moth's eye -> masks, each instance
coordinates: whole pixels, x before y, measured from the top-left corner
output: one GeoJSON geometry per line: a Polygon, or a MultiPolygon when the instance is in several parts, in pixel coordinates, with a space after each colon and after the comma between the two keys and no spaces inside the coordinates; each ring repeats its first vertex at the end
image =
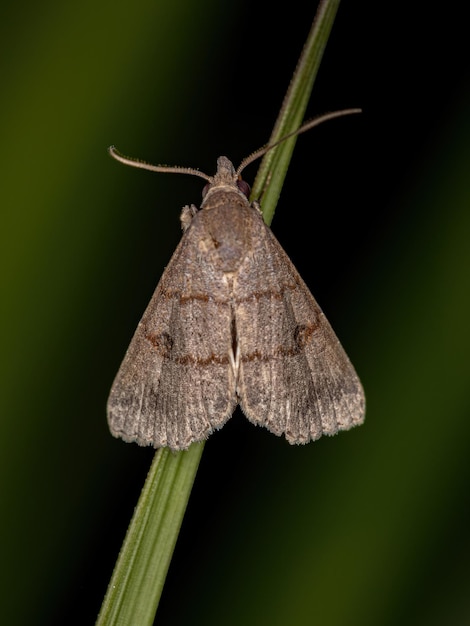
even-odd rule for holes
{"type": "Polygon", "coordinates": [[[202,191],[202,197],[203,199],[206,195],[211,185],[210,183],[207,183],[204,187],[202,191]]]}
{"type": "Polygon", "coordinates": [[[248,198],[251,191],[250,185],[240,178],[240,179],[237,180],[237,185],[241,192],[248,198]]]}

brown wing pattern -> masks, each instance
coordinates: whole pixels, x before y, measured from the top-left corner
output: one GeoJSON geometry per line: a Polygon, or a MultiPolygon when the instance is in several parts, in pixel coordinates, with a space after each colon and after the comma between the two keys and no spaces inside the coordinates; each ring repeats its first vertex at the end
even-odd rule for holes
{"type": "Polygon", "coordinates": [[[347,356],[324,315],[288,257],[272,233],[253,212],[253,229],[256,233],[253,254],[246,258],[237,276],[234,291],[236,328],[240,354],[240,369],[237,390],[241,407],[250,421],[266,427],[276,435],[284,434],[290,443],[304,443],[318,438],[323,434],[332,434],[361,423],[364,418],[364,396],[361,384],[347,356]]]}
{"type": "Polygon", "coordinates": [[[176,450],[186,448],[193,442],[206,438],[214,428],[221,427],[231,415],[236,405],[235,382],[228,358],[232,345],[230,296],[227,282],[222,272],[205,262],[198,245],[203,234],[197,231],[202,228],[197,214],[173,255],[139,324],[112,387],[108,403],[108,419],[111,432],[127,441],[135,441],[141,445],[166,446],[176,450]]]}

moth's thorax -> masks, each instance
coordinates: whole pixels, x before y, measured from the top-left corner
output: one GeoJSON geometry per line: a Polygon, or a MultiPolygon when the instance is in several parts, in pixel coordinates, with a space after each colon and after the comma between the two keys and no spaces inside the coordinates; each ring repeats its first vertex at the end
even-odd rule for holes
{"type": "Polygon", "coordinates": [[[250,227],[253,217],[253,210],[246,199],[244,201],[235,194],[231,193],[222,193],[216,204],[210,208],[203,208],[196,217],[201,220],[202,231],[199,246],[200,252],[219,270],[225,273],[231,273],[236,272],[251,249],[251,231],[250,227]]]}
{"type": "Polygon", "coordinates": [[[243,204],[250,205],[246,196],[238,187],[236,180],[232,184],[222,183],[218,184],[212,183],[209,185],[200,207],[209,210],[226,202],[233,198],[233,201],[241,200],[243,204]]]}
{"type": "Polygon", "coordinates": [[[201,205],[201,209],[209,212],[217,208],[225,206],[232,205],[235,207],[249,207],[250,205],[248,200],[244,194],[236,187],[221,186],[219,187],[211,188],[207,193],[201,205]]]}

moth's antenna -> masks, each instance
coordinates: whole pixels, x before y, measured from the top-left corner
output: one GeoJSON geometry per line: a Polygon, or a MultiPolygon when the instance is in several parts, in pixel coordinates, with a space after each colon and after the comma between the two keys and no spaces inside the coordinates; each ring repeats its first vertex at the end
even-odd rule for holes
{"type": "MultiPolygon", "coordinates": [[[[360,113],[361,109],[357,108],[353,108],[327,113],[312,119],[301,126],[296,130],[286,135],[274,143],[260,148],[251,154],[243,160],[236,171],[237,177],[250,164],[289,138],[299,135],[329,120],[346,115],[360,113]]],[[[153,165],[141,160],[123,155],[113,145],[108,148],[109,154],[116,160],[126,165],[147,170],[156,172],[186,174],[197,176],[204,179],[212,184],[214,178],[194,168],[176,166],[158,165],[153,165]]]]}
{"type": "Polygon", "coordinates": [[[324,114],[312,119],[301,126],[296,130],[286,135],[274,143],[272,144],[263,146],[251,154],[243,160],[237,169],[236,174],[240,175],[243,170],[250,164],[289,138],[299,135],[325,122],[338,117],[362,112],[362,110],[358,108],[351,108],[328,113],[324,114]]]}
{"type": "Polygon", "coordinates": [[[147,170],[156,172],[185,174],[194,175],[202,178],[211,183],[214,179],[212,177],[194,168],[160,165],[153,165],[140,160],[122,155],[114,146],[110,146],[108,149],[109,154],[118,161],[126,165],[147,170]]]}

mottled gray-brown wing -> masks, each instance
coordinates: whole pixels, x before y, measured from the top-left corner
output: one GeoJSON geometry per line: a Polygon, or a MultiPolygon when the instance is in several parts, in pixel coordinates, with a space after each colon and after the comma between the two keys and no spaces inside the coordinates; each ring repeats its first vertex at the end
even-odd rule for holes
{"type": "Polygon", "coordinates": [[[250,421],[267,428],[276,435],[284,434],[290,443],[306,443],[325,434],[331,435],[363,422],[365,401],[362,386],[355,371],[326,318],[288,257],[270,230],[253,212],[252,241],[256,242],[252,255],[246,258],[238,273],[234,291],[235,305],[235,320],[240,363],[237,392],[242,410],[250,421]]]}
{"type": "Polygon", "coordinates": [[[205,439],[214,428],[221,427],[231,415],[237,403],[234,376],[229,360],[232,343],[231,311],[227,284],[222,273],[206,263],[198,248],[200,237],[197,215],[175,251],[138,326],[113,384],[108,401],[108,421],[112,434],[130,442],[157,447],[167,446],[175,450],[186,449],[191,443],[205,439]]]}

